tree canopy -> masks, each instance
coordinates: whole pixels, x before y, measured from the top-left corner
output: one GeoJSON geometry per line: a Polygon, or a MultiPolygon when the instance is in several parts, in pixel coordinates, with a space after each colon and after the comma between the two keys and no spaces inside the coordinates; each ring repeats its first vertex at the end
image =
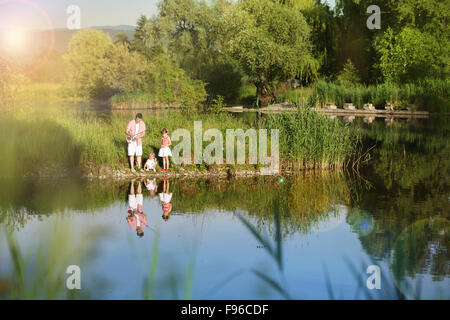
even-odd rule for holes
{"type": "Polygon", "coordinates": [[[127,94],[145,92],[163,101],[182,101],[184,95],[191,97],[190,101],[211,103],[223,99],[224,103],[234,103],[244,85],[254,91],[261,105],[275,101],[278,90],[288,79],[298,79],[302,85],[309,85],[319,78],[349,87],[359,84],[380,84],[386,82],[402,84],[424,81],[428,79],[447,79],[449,59],[448,51],[449,37],[447,19],[450,0],[407,0],[400,2],[393,0],[336,0],[334,8],[320,0],[161,0],[158,4],[158,13],[151,17],[139,16],[133,40],[122,33],[117,34],[114,42],[100,31],[84,30],[74,36],[64,57],[68,65],[68,77],[74,91],[90,96],[119,92],[127,94]],[[375,4],[381,8],[381,29],[369,30],[366,25],[369,14],[366,8],[375,4]]]}
{"type": "Polygon", "coordinates": [[[228,8],[222,18],[222,22],[226,48],[230,55],[238,62],[257,88],[258,98],[263,99],[267,97],[274,99],[273,90],[277,83],[292,77],[301,79],[314,77],[317,70],[317,64],[311,53],[311,44],[309,40],[310,29],[300,11],[296,10],[269,0],[243,0],[228,8]]]}

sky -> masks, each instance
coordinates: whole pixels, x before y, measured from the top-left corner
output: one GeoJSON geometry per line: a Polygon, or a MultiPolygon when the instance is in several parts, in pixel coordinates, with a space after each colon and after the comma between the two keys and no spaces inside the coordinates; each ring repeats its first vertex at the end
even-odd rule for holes
{"type": "Polygon", "coordinates": [[[158,0],[0,0],[0,29],[9,29],[13,28],[28,29],[49,29],[49,24],[42,13],[36,8],[28,3],[33,3],[41,8],[49,17],[54,28],[67,28],[67,21],[70,16],[67,12],[68,6],[75,5],[80,8],[81,28],[86,28],[96,26],[105,26],[128,25],[135,26],[137,20],[141,14],[151,16],[157,12],[157,4],[158,0]]]}
{"type": "MultiPolygon", "coordinates": [[[[80,8],[80,14],[81,28],[86,28],[96,26],[107,26],[128,25],[135,26],[137,20],[142,13],[148,17],[157,13],[157,4],[159,0],[0,0],[0,29],[49,29],[50,25],[48,21],[40,11],[29,4],[30,2],[40,7],[50,17],[51,25],[55,28],[67,28],[67,22],[70,16],[67,12],[68,6],[75,5],[80,8]]],[[[335,0],[322,0],[334,6],[335,0]]]]}

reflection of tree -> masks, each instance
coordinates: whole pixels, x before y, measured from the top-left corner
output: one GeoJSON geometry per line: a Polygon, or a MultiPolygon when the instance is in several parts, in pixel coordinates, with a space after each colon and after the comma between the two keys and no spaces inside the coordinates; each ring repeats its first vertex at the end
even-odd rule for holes
{"type": "Polygon", "coordinates": [[[350,193],[345,180],[341,175],[335,174],[320,174],[318,175],[307,175],[297,177],[293,182],[290,188],[287,202],[290,216],[300,228],[301,231],[307,232],[311,227],[316,225],[320,222],[329,219],[331,215],[335,214],[334,206],[337,204],[343,204],[348,205],[350,201],[350,193]]]}
{"type": "Polygon", "coordinates": [[[449,266],[448,262],[450,258],[450,239],[448,235],[450,225],[448,220],[442,219],[429,219],[416,222],[404,231],[395,243],[391,266],[394,276],[397,281],[403,280],[405,275],[414,278],[417,273],[428,273],[432,275],[434,281],[443,280],[444,277],[449,274],[449,266]]]}
{"type": "Polygon", "coordinates": [[[230,210],[228,211],[241,210],[245,211],[255,219],[258,227],[266,225],[270,228],[273,222],[274,204],[277,198],[279,205],[281,222],[284,235],[298,231],[307,232],[321,221],[327,220],[334,211],[334,204],[349,204],[349,191],[346,181],[342,175],[327,173],[329,174],[307,174],[290,179],[280,180],[276,177],[243,178],[224,181],[212,180],[183,180],[175,182],[174,193],[174,207],[181,212],[202,212],[208,209],[230,210]]]}
{"type": "Polygon", "coordinates": [[[361,210],[352,210],[349,214],[347,218],[347,220],[350,226],[351,226],[352,232],[359,234],[360,236],[364,236],[370,234],[373,230],[373,218],[371,214],[369,212],[361,210]]]}
{"type": "Polygon", "coordinates": [[[123,190],[126,186],[121,183],[106,183],[100,180],[88,181],[76,178],[56,179],[29,179],[20,179],[4,180],[0,187],[0,223],[10,230],[23,228],[27,221],[34,217],[38,217],[64,211],[68,209],[75,210],[83,210],[89,212],[108,205],[119,199],[122,199],[122,192],[127,192],[123,190]]]}
{"type": "MultiPolygon", "coordinates": [[[[448,219],[448,201],[450,193],[447,182],[450,171],[450,150],[448,142],[448,119],[429,120],[426,122],[398,123],[393,126],[387,127],[379,123],[375,123],[365,129],[369,145],[378,144],[371,156],[375,158],[367,168],[367,176],[373,184],[376,193],[365,193],[359,204],[361,208],[369,211],[373,215],[374,231],[367,235],[360,235],[360,241],[367,252],[378,258],[382,258],[389,255],[392,249],[397,248],[394,268],[397,276],[401,278],[405,275],[412,276],[418,272],[425,272],[435,275],[443,275],[449,272],[445,267],[444,261],[448,261],[448,256],[442,253],[432,254],[427,250],[433,231],[424,224],[415,227],[417,221],[425,219],[441,218],[448,219]],[[401,242],[395,242],[408,226],[414,226],[415,230],[401,242]],[[416,268],[419,257],[423,260],[423,266],[429,266],[429,269],[416,268]],[[431,256],[424,256],[427,251],[431,256]]],[[[438,251],[449,246],[440,241],[438,251]]]]}

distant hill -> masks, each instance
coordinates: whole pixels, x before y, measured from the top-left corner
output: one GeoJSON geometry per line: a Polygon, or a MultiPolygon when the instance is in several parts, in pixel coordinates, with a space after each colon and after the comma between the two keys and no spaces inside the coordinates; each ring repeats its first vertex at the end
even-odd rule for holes
{"type": "Polygon", "coordinates": [[[134,31],[136,27],[137,26],[123,25],[119,25],[117,26],[99,26],[91,27],[91,29],[106,30],[111,30],[128,31],[134,31]]]}
{"type": "MultiPolygon", "coordinates": [[[[54,50],[60,53],[64,52],[73,35],[80,30],[55,29],[55,43],[54,50]]],[[[132,40],[134,36],[134,31],[135,27],[126,25],[122,25],[118,26],[101,26],[89,28],[90,29],[96,29],[101,31],[110,35],[113,40],[115,40],[115,35],[122,32],[127,35],[129,40],[132,40]]],[[[34,31],[31,41],[30,47],[35,48],[36,51],[41,51],[47,48],[50,41],[50,31],[34,31]]]]}

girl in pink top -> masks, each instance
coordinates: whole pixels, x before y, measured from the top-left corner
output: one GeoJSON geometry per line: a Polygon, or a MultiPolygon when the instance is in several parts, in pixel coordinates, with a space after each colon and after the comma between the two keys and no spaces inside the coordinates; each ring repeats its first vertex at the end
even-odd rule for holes
{"type": "Polygon", "coordinates": [[[158,156],[163,158],[163,169],[160,171],[166,172],[170,171],[169,170],[169,156],[172,156],[171,149],[170,151],[171,140],[169,136],[168,135],[168,129],[164,128],[162,131],[162,134],[161,147],[159,151],[158,156]]]}

